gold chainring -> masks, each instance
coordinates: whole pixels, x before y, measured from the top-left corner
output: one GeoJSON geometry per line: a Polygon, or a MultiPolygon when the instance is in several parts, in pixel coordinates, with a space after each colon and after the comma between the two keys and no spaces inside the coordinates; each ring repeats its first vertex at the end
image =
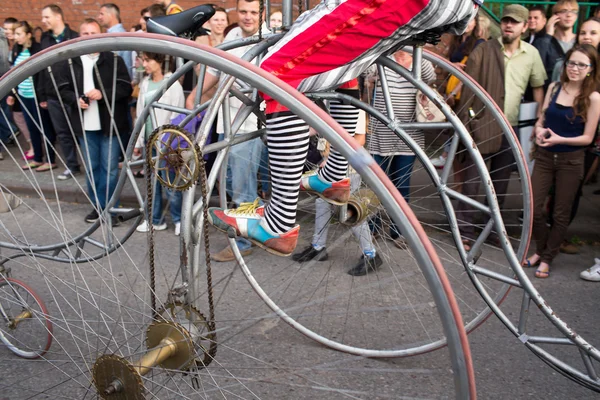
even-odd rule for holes
{"type": "Polygon", "coordinates": [[[122,357],[112,354],[107,354],[99,357],[94,364],[92,371],[93,381],[99,396],[104,399],[117,400],[141,400],[145,399],[145,389],[143,383],[142,378],[130,362],[122,357]],[[119,382],[120,390],[112,393],[107,393],[107,389],[116,382],[115,381],[119,382]]]}
{"type": "Polygon", "coordinates": [[[210,327],[204,315],[192,305],[186,304],[179,301],[166,303],[163,308],[159,310],[157,314],[159,319],[173,322],[183,327],[191,334],[195,349],[195,359],[197,368],[202,368],[208,366],[215,357],[217,348],[216,333],[211,331],[210,327]]]}
{"type": "Polygon", "coordinates": [[[157,178],[161,185],[169,189],[179,191],[187,190],[197,181],[200,171],[200,152],[197,146],[193,142],[191,134],[184,129],[174,125],[163,125],[155,130],[151,135],[148,141],[146,149],[147,154],[157,155],[155,157],[151,157],[149,163],[150,168],[157,178]]]}

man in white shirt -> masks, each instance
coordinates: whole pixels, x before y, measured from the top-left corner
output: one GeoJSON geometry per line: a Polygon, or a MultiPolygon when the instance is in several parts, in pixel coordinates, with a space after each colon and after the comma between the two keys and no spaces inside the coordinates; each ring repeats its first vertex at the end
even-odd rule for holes
{"type": "MultiPolygon", "coordinates": [[[[111,52],[88,54],[73,59],[73,75],[65,65],[62,71],[57,72],[59,90],[65,103],[76,106],[73,118],[73,125],[79,139],[86,171],[89,200],[95,207],[85,218],[86,222],[92,223],[99,219],[101,214],[114,192],[118,179],[118,161],[120,153],[119,134],[128,128],[127,114],[128,110],[127,104],[132,91],[124,61],[121,57],[111,52]]],[[[92,19],[85,19],[80,28],[80,36],[96,35],[101,33],[101,28],[98,22],[92,19]]],[[[115,217],[111,218],[113,226],[117,223],[115,217]]]]}

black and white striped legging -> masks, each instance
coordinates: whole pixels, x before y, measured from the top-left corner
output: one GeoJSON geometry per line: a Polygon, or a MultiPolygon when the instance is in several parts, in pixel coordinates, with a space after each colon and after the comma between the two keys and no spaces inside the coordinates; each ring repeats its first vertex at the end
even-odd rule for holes
{"type": "MultiPolygon", "coordinates": [[[[288,111],[269,115],[267,121],[267,138],[272,187],[272,195],[265,214],[266,221],[270,229],[276,233],[284,233],[290,230],[295,224],[300,181],[307,154],[309,141],[309,132],[308,125],[294,114],[288,111]]],[[[355,132],[359,112],[357,108],[333,100],[330,104],[330,114],[337,122],[353,136],[355,132]]],[[[346,176],[348,162],[332,145],[327,162],[319,174],[323,179],[330,182],[339,181],[346,176]]],[[[353,95],[354,97],[358,96],[358,90],[344,90],[338,91],[353,95]]]]}

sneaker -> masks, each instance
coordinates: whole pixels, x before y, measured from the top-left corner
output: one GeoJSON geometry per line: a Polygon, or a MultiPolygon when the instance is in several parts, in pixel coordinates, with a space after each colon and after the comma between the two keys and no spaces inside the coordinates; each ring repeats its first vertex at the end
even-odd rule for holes
{"type": "Polygon", "coordinates": [[[230,234],[232,230],[234,234],[248,239],[255,244],[273,254],[284,256],[289,256],[294,250],[296,246],[299,234],[300,227],[297,225],[289,231],[282,234],[278,234],[271,231],[264,219],[264,206],[259,206],[259,198],[252,203],[243,203],[236,209],[209,208],[209,222],[217,229],[223,232],[230,234]]]}
{"type": "MultiPolygon", "coordinates": [[[[227,262],[235,260],[235,256],[230,246],[229,245],[219,252],[214,254],[212,252],[210,255],[211,260],[218,262],[227,262]]],[[[240,250],[241,256],[247,256],[251,254],[253,250],[251,248],[244,250],[240,250]]]]}
{"type": "Polygon", "coordinates": [[[595,265],[580,273],[580,278],[584,280],[596,282],[600,282],[600,260],[599,258],[595,258],[595,265]]]}
{"type": "Polygon", "coordinates": [[[58,175],[57,174],[57,179],[64,181],[73,178],[74,175],[79,173],[79,171],[71,171],[70,169],[66,169],[64,172],[58,175]]]}
{"type": "Polygon", "coordinates": [[[354,267],[347,272],[349,275],[356,276],[363,276],[376,271],[383,263],[381,257],[377,254],[373,257],[367,257],[363,254],[360,260],[355,267],[354,267]]]}
{"type": "Polygon", "coordinates": [[[117,216],[113,215],[111,215],[111,223],[112,227],[116,227],[120,225],[121,223],[121,222],[117,216]]]}
{"type": "Polygon", "coordinates": [[[181,231],[181,224],[182,223],[178,222],[176,223],[175,224],[175,236],[179,236],[181,231]]]}
{"type": "Polygon", "coordinates": [[[431,160],[432,165],[436,168],[441,169],[445,166],[447,159],[448,158],[441,155],[440,156],[431,160]]]}
{"type": "Polygon", "coordinates": [[[85,221],[89,223],[93,223],[97,221],[99,219],[99,215],[95,209],[94,209],[85,217],[85,221]]]}
{"type": "MultiPolygon", "coordinates": [[[[150,231],[150,227],[147,221],[143,221],[136,229],[136,231],[141,232],[148,232],[150,231]]],[[[167,224],[165,223],[161,223],[163,224],[153,224],[154,230],[156,231],[160,231],[168,229],[167,228],[167,224]]]]}
{"type": "Polygon", "coordinates": [[[317,171],[311,171],[302,175],[300,189],[304,191],[317,194],[319,196],[329,203],[335,205],[343,205],[347,203],[350,196],[350,178],[345,178],[337,182],[329,182],[325,181],[318,175],[317,171]]]}
{"type": "Polygon", "coordinates": [[[329,258],[325,247],[320,250],[317,250],[311,245],[299,253],[293,254],[292,257],[293,260],[300,263],[305,262],[312,260],[321,261],[325,261],[329,258]]]}

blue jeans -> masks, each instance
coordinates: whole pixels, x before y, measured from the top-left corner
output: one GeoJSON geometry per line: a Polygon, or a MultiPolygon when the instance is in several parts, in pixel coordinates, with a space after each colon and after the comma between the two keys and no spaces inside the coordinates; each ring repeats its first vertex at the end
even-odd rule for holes
{"type": "MultiPolygon", "coordinates": [[[[231,147],[229,153],[229,159],[227,167],[227,191],[234,203],[238,206],[242,203],[252,202],[257,198],[258,180],[257,176],[264,144],[260,138],[257,138],[231,147]]],[[[251,248],[251,243],[247,240],[243,238],[237,238],[236,242],[240,251],[251,248]]],[[[224,135],[219,133],[219,141],[223,140],[224,135]]]]}
{"type": "Polygon", "coordinates": [[[82,149],[83,160],[86,167],[86,178],[89,196],[91,201],[96,205],[98,210],[103,210],[114,192],[118,181],[118,162],[120,151],[118,139],[114,136],[107,136],[101,131],[85,131],[85,139],[82,137],[78,138],[82,149]]]}
{"type": "Polygon", "coordinates": [[[263,151],[261,152],[261,156],[259,170],[261,187],[261,191],[265,193],[269,193],[270,189],[270,175],[268,157],[268,147],[263,145],[263,151]]]}
{"type": "MultiPolygon", "coordinates": [[[[410,178],[413,166],[416,156],[412,155],[403,155],[387,156],[373,155],[373,158],[387,175],[407,202],[409,202],[410,194],[410,178]]],[[[381,217],[377,214],[369,223],[372,233],[381,228],[381,217]]],[[[392,239],[396,239],[402,234],[394,222],[390,222],[390,234],[392,239]]]]}
{"type": "MultiPolygon", "coordinates": [[[[158,225],[164,222],[163,215],[163,211],[162,192],[165,191],[171,215],[172,222],[177,223],[181,221],[182,197],[182,192],[164,188],[157,180],[154,192],[152,216],[152,222],[154,225],[158,225]]],[[[167,171],[161,169],[160,173],[163,180],[166,180],[167,171]]],[[[175,172],[169,171],[170,182],[175,180],[175,172]]]]}
{"type": "MultiPolygon", "coordinates": [[[[242,203],[252,202],[257,198],[258,182],[258,173],[262,152],[265,147],[260,137],[231,147],[229,151],[229,159],[227,167],[227,191],[234,203],[238,206],[242,203]]],[[[223,134],[219,134],[219,141],[223,140],[223,134]]]]}

